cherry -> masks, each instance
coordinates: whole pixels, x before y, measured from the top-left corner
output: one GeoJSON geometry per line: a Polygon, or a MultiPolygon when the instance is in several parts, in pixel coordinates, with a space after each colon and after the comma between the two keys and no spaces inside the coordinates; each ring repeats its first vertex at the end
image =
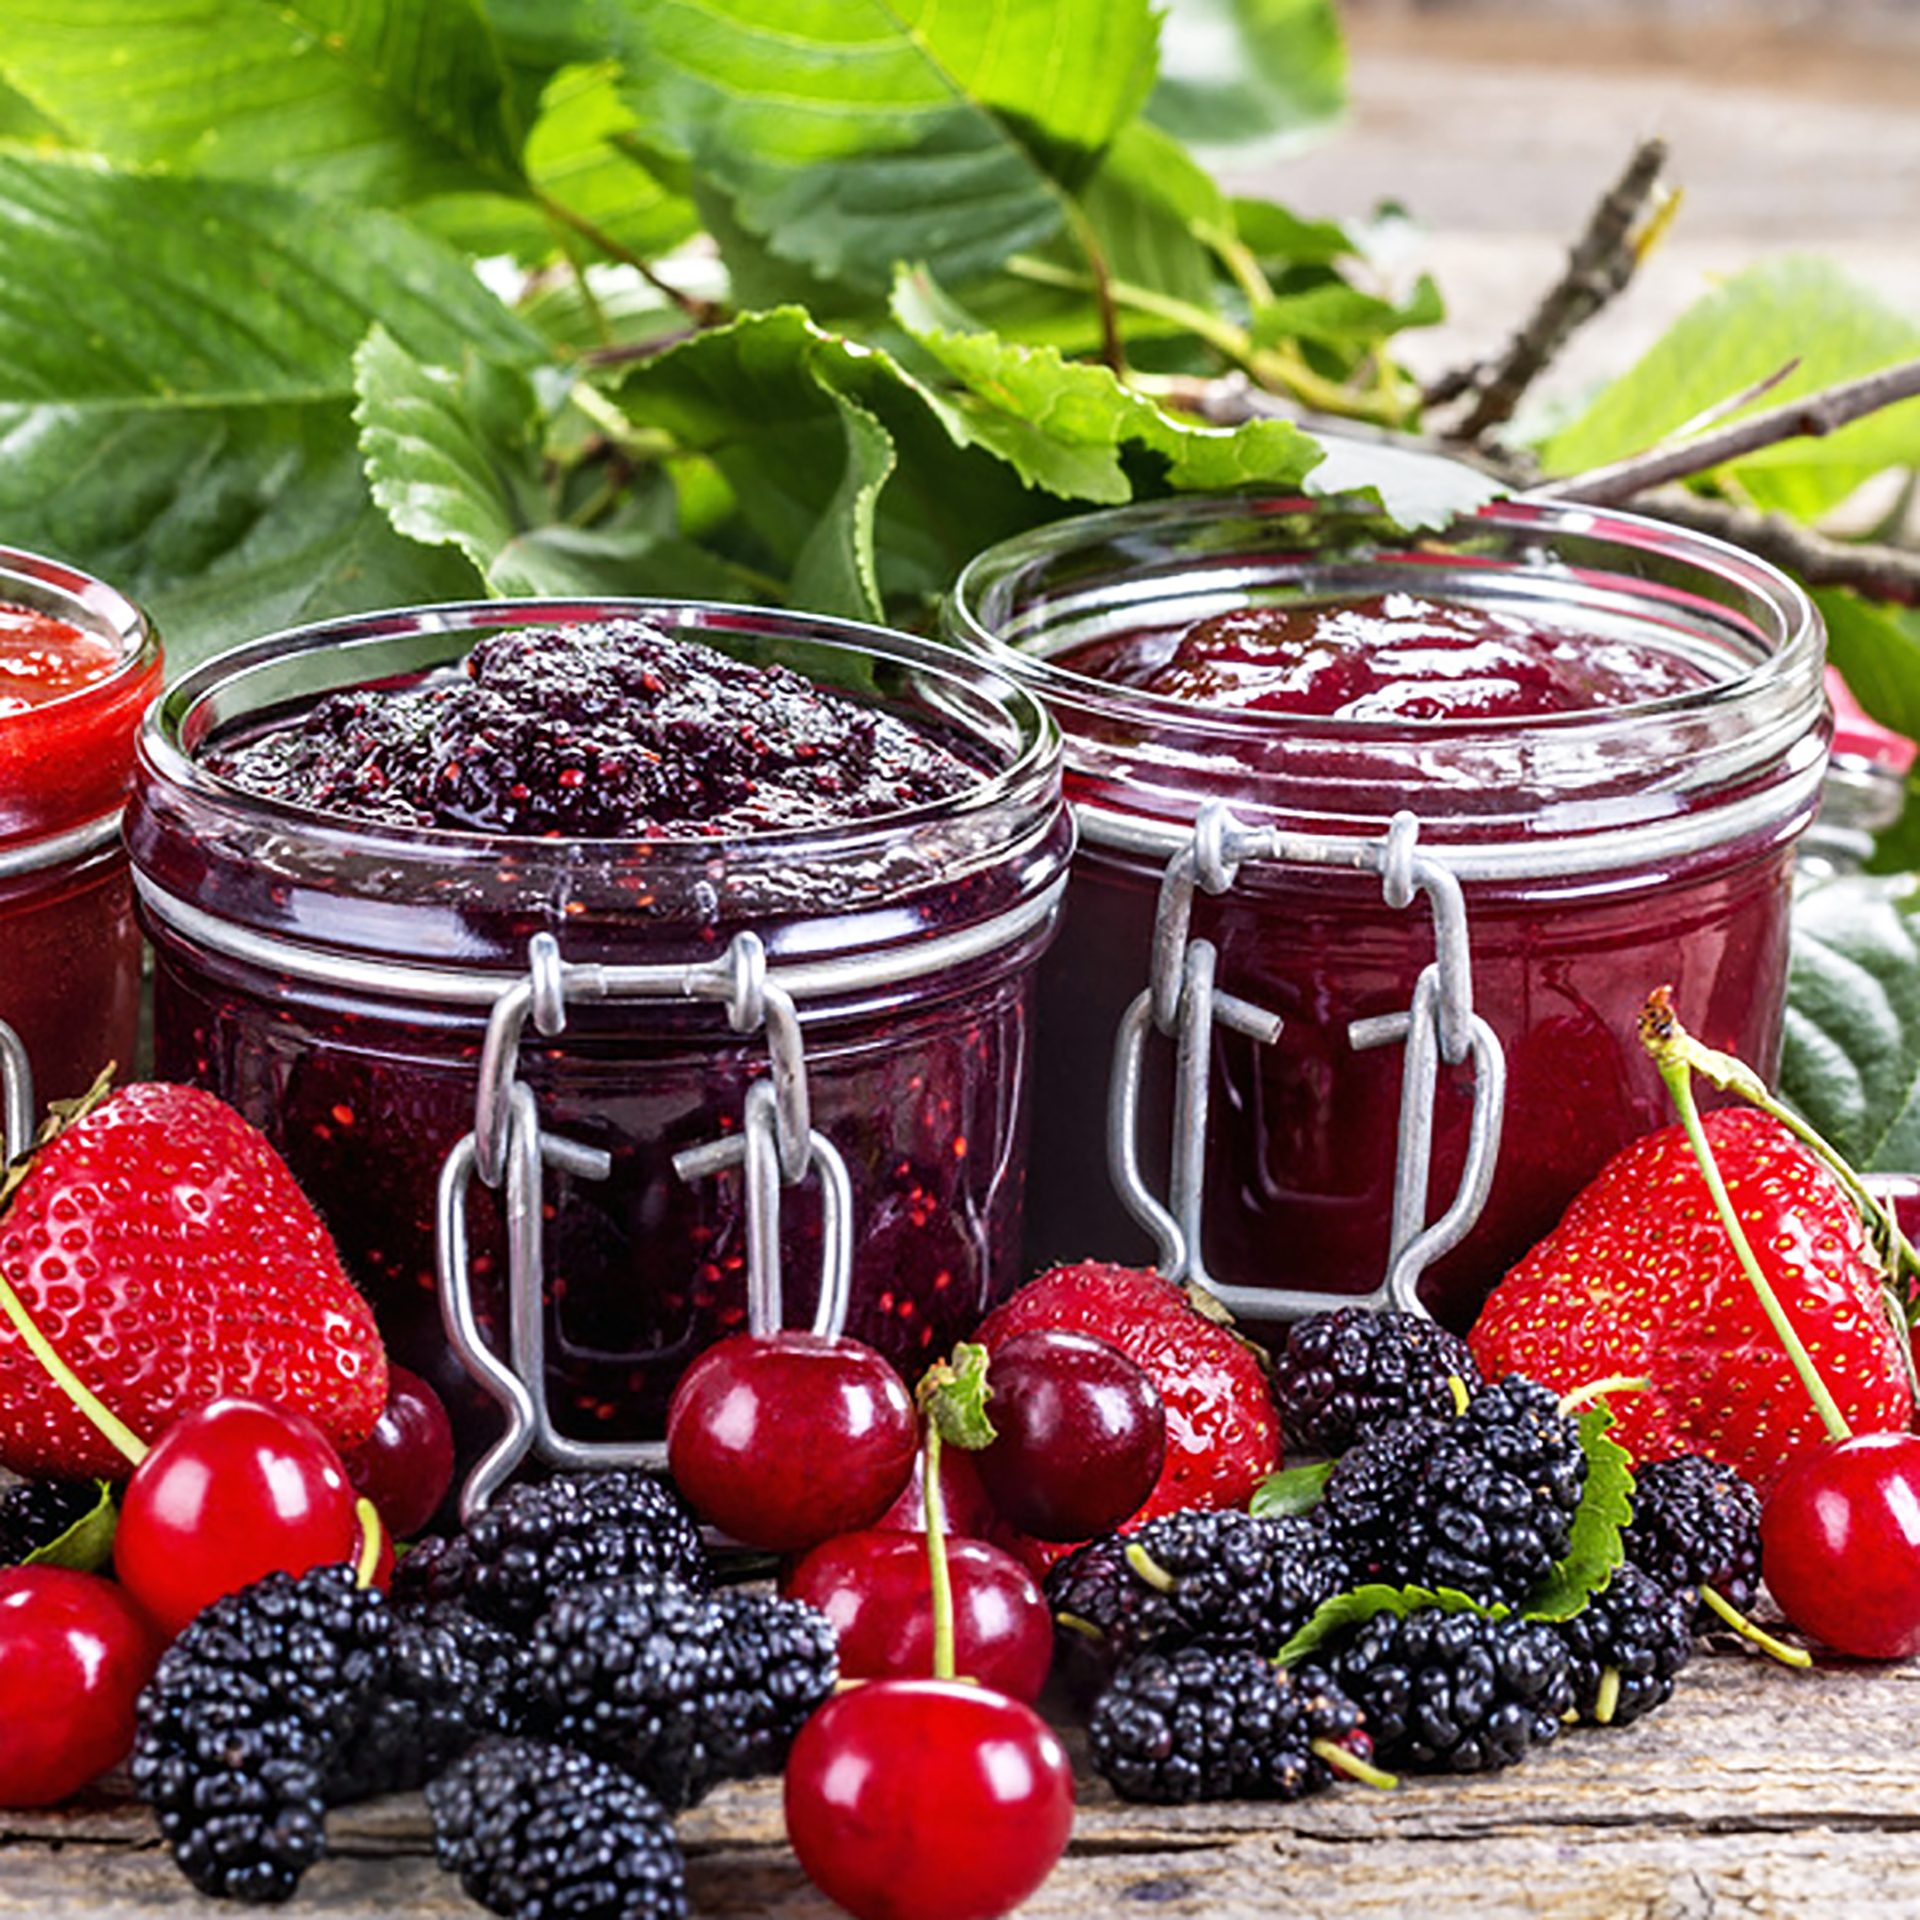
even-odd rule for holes
{"type": "Polygon", "coordinates": [[[943,1680],[884,1680],[856,1687],[829,1700],[803,1727],[786,1765],[784,1799],[788,1836],[804,1870],[820,1890],[858,1920],[991,1920],[1019,1906],[1042,1884],[1065,1848],[1072,1826],[1073,1776],[1058,1738],[1029,1706],[976,1685],[943,1680]]]}
{"type": "Polygon", "coordinates": [[[1920,1435],[1876,1432],[1832,1443],[1802,1455],[1790,1464],[1767,1498],[1761,1520],[1762,1568],[1767,1587],[1793,1625],[1842,1653],[1869,1659],[1903,1658],[1920,1652],[1920,1435]]]}
{"type": "MultiPolygon", "coordinates": [[[[975,1456],[958,1448],[943,1449],[939,1477],[945,1528],[949,1534],[976,1539],[990,1539],[1001,1522],[979,1479],[974,1464],[975,1456]]],[[[924,1497],[924,1455],[917,1452],[909,1482],[893,1505],[873,1524],[881,1530],[923,1533],[926,1525],[924,1497]]]]}
{"type": "Polygon", "coordinates": [[[916,1413],[905,1384],[880,1354],[856,1341],[789,1331],[724,1339],[694,1362],[677,1386],[668,1410],[667,1441],[671,1475],[699,1517],[745,1545],[778,1552],[801,1550],[841,1533],[869,1527],[893,1504],[911,1475],[919,1436],[916,1413]]]}
{"type": "Polygon", "coordinates": [[[1016,1336],[993,1350],[988,1413],[998,1436],[974,1457],[978,1476],[999,1513],[1021,1532],[1048,1541],[1080,1541],[1114,1529],[1143,1505],[1159,1478],[1166,1447],[1165,1409],[1154,1383],[1129,1357],[1097,1338],[1064,1329],[1039,1329],[1016,1336]]]}
{"type": "Polygon", "coordinates": [[[398,1537],[407,1538],[425,1528],[447,1493],[454,1469],[454,1442],[449,1418],[440,1397],[424,1379],[402,1367],[389,1363],[387,1405],[367,1440],[341,1458],[352,1485],[376,1506],[388,1528],[398,1537]]]}
{"type": "MultiPolygon", "coordinates": [[[[850,1679],[931,1677],[934,1669],[932,1586],[925,1533],[869,1530],[840,1536],[809,1551],[781,1585],[786,1597],[807,1601],[826,1615],[837,1630],[841,1676],[850,1679]]],[[[1054,1622],[1041,1592],[1024,1568],[999,1549],[979,1540],[950,1539],[947,1552],[954,1607],[954,1664],[958,1675],[1030,1703],[1038,1696],[1051,1664],[1054,1622]]]]}
{"type": "Polygon", "coordinates": [[[177,1633],[209,1603],[278,1569],[297,1574],[324,1563],[361,1560],[368,1545],[356,1498],[337,1453],[316,1425],[301,1414],[255,1402],[220,1400],[182,1416],[155,1444],[128,1480],[115,1539],[115,1572],[137,1603],[169,1637],[177,1633]]]}
{"type": "Polygon", "coordinates": [[[0,1807],[46,1806],[64,1799],[121,1760],[133,1745],[136,1698],[154,1669],[160,1650],[159,1637],[122,1590],[101,1577],[47,1565],[0,1569],[0,1807]]]}

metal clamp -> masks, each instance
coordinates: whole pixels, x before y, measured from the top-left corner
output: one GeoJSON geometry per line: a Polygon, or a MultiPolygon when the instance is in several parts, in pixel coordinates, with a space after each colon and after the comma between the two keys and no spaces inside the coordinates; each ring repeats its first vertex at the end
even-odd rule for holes
{"type": "Polygon", "coordinates": [[[1498,1037],[1473,1006],[1467,915],[1459,881],[1442,860],[1418,850],[1418,821],[1410,812],[1395,814],[1384,837],[1362,840],[1247,828],[1218,800],[1201,808],[1190,838],[1167,862],[1157,902],[1149,986],[1128,1006],[1117,1034],[1108,1102],[1108,1156],[1112,1178],[1129,1213],[1154,1237],[1160,1271],[1204,1286],[1232,1310],[1274,1320],[1323,1310],[1329,1296],[1309,1290],[1232,1285],[1215,1279],[1206,1266],[1202,1238],[1213,1032],[1219,1025],[1270,1046],[1282,1033],[1281,1017],[1216,986],[1218,954],[1213,942],[1190,936],[1195,891],[1225,894],[1252,860],[1377,873],[1386,905],[1402,911],[1424,893],[1434,922],[1436,959],[1421,972],[1408,1010],[1353,1022],[1347,1037],[1356,1051],[1405,1044],[1389,1263],[1379,1287],[1351,1302],[1425,1313],[1416,1289],[1425,1268],[1464,1239],[1485,1205],[1498,1155],[1504,1108],[1505,1061],[1498,1037]],[[1473,1104],[1465,1163],[1453,1200],[1436,1221],[1425,1219],[1438,1077],[1441,1062],[1473,1070],[1473,1104]],[[1176,1050],[1170,1178],[1165,1202],[1147,1186],[1138,1140],[1146,1044],[1154,1031],[1174,1041],[1176,1050]]]}
{"type": "Polygon", "coordinates": [[[617,968],[568,965],[551,934],[530,942],[528,976],[498,994],[482,1050],[473,1130],[450,1149],[438,1188],[437,1265],[443,1324],[456,1355],[507,1416],[508,1429],[470,1473],[461,1493],[463,1517],[479,1512],[529,1455],[569,1469],[622,1465],[664,1468],[663,1442],[582,1443],[559,1432],[547,1400],[543,1181],[548,1167],[588,1179],[606,1179],[612,1168],[608,1153],[543,1129],[532,1090],[518,1078],[519,1045],[529,1018],[545,1038],[564,1031],[569,1002],[692,998],[721,1003],[734,1033],[767,1035],[769,1072],[748,1086],[742,1130],[675,1155],[675,1171],[689,1181],[740,1168],[744,1177],[749,1328],[759,1333],[784,1325],[779,1221],[782,1190],[814,1176],[822,1195],[822,1278],[813,1331],[837,1335],[851,1299],[852,1198],[847,1166],[829,1139],[812,1127],[802,1035],[793,996],[770,977],[760,937],[746,930],[713,962],[679,968],[617,968]],[[503,1193],[507,1236],[508,1352],[503,1360],[482,1338],[474,1308],[467,1245],[467,1204],[473,1179],[503,1193]]]}
{"type": "Polygon", "coordinates": [[[33,1143],[35,1110],[31,1065],[23,1042],[11,1026],[0,1020],[0,1169],[25,1155],[33,1143]]]}

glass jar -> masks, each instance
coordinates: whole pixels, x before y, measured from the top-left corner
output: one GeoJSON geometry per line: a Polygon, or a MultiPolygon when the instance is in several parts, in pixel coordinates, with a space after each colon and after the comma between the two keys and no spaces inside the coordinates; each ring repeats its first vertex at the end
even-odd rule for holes
{"type": "MultiPolygon", "coordinates": [[[[144,727],[128,834],[155,965],[159,1071],[212,1088],[270,1134],[327,1220],[397,1356],[469,1406],[436,1303],[436,1185],[450,1148],[472,1128],[488,1017],[504,992],[527,980],[533,937],[551,934],[569,968],[650,968],[672,980],[716,961],[743,930],[760,936],[769,972],[796,999],[814,1125],[839,1149],[851,1177],[854,1248],[848,1330],[910,1366],[949,1346],[1018,1281],[1035,962],[1051,934],[1071,846],[1056,730],[1036,700],[998,673],[925,642],[848,623],[727,607],[612,601],[461,604],[343,620],[251,643],[174,686],[144,727]],[[631,840],[514,837],[366,824],[260,797],[209,771],[203,753],[283,723],[334,689],[408,684],[498,630],[633,617],[754,664],[781,665],[932,732],[983,770],[957,797],[825,830],[631,840]]],[[[591,1443],[657,1436],[677,1374],[702,1347],[747,1322],[747,1236],[739,1170],[682,1178],[673,1156],[738,1130],[748,1085],[768,1071],[767,1035],[738,1032],[689,983],[663,997],[569,1005],[563,1032],[527,1030],[517,1070],[552,1133],[612,1156],[609,1178],[550,1167],[543,1188],[546,1388],[563,1433],[591,1443]]],[[[815,1181],[786,1189],[780,1214],[787,1325],[810,1324],[820,1283],[821,1197],[815,1181]]],[[[468,1258],[482,1331],[504,1348],[503,1236],[479,1187],[468,1258]]]]}
{"type": "Polygon", "coordinates": [[[104,583],[49,559],[0,547],[0,608],[21,609],[107,643],[114,660],[107,670],[64,694],[0,714],[0,1018],[22,1039],[40,1099],[67,1099],[84,1091],[110,1061],[131,1068],[139,1012],[140,956],[119,826],[140,713],[157,690],[162,670],[160,641],[136,607],[104,583]]]}
{"type": "MultiPolygon", "coordinates": [[[[988,551],[966,568],[948,611],[951,637],[1043,695],[1062,725],[1081,839],[1062,933],[1043,970],[1036,1151],[1029,1182],[1030,1258],[1142,1255],[1148,1246],[1107,1179],[1103,1106],[1115,1030],[1146,976],[1160,874],[1212,801],[1248,827],[1297,835],[1329,857],[1321,864],[1253,859],[1218,896],[1198,891],[1191,928],[1216,946],[1219,989],[1285,1022],[1275,1041],[1214,1027],[1202,1192],[1206,1267],[1227,1287],[1342,1295],[1377,1289],[1393,1242],[1403,1063],[1397,1026],[1435,949],[1435,924],[1421,905],[1388,906],[1380,873],[1340,863],[1405,808],[1417,818],[1417,846],[1457,878],[1466,909],[1472,1004],[1505,1055],[1504,1134],[1478,1223],[1419,1280],[1419,1299],[1456,1327],[1616,1148],[1669,1117],[1660,1082],[1635,1041],[1636,1014],[1651,988],[1668,983],[1693,1031],[1773,1072],[1783,1013],[1793,844],[1817,800],[1830,724],[1821,688],[1822,630],[1809,600],[1782,574],[1732,547],[1619,513],[1508,501],[1434,534],[1403,536],[1358,503],[1227,496],[1183,499],[1068,520],[988,551]],[[1703,685],[1617,708],[1508,718],[1339,719],[1212,708],[1073,672],[1061,656],[1105,638],[1182,634],[1194,621],[1241,607],[1350,604],[1391,590],[1582,628],[1691,662],[1703,685]]],[[[1429,1135],[1413,1142],[1412,1221],[1433,1221],[1460,1189],[1472,1131],[1474,1073],[1462,1065],[1438,1072],[1429,1135]]]]}

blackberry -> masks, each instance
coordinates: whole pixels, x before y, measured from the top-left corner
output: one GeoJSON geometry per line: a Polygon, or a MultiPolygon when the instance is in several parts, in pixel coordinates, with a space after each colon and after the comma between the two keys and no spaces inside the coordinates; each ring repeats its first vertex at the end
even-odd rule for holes
{"type": "Polygon", "coordinates": [[[1168,1654],[1148,1654],[1128,1663],[1093,1708],[1089,1729],[1094,1765],[1124,1799],[1167,1804],[1234,1798],[1298,1799],[1331,1783],[1334,1770],[1316,1748],[1338,1747],[1354,1736],[1362,1721],[1359,1708],[1315,1667],[1283,1671],[1256,1653],[1187,1647],[1168,1654]]]}
{"type": "Polygon", "coordinates": [[[1666,1702],[1673,1692],[1674,1678],[1692,1655],[1691,1592],[1678,1596],[1667,1592],[1630,1563],[1618,1569],[1606,1589],[1592,1597],[1580,1613],[1554,1627],[1569,1653],[1575,1708],[1583,1719],[1623,1727],[1666,1702]]]}
{"type": "Polygon", "coordinates": [[[1426,1415],[1413,1415],[1378,1428],[1336,1462],[1313,1515],[1351,1561],[1357,1579],[1375,1579],[1400,1558],[1400,1536],[1415,1488],[1446,1423],[1426,1415]]]}
{"type": "Polygon", "coordinates": [[[706,1597],[670,1584],[624,1579],[562,1593],[535,1629],[531,1650],[534,1679],[548,1723],[557,1737],[619,1763],[675,1810],[695,1803],[718,1781],[777,1771],[802,1723],[831,1693],[838,1674],[835,1631],[822,1613],[803,1603],[737,1587],[706,1597]]]}
{"type": "Polygon", "coordinates": [[[1275,1364],[1275,1394],[1289,1448],[1338,1456],[1381,1425],[1417,1413],[1445,1417],[1456,1411],[1450,1376],[1458,1376],[1470,1395],[1480,1388],[1482,1378],[1465,1341],[1423,1315],[1350,1307],[1311,1316],[1295,1324],[1275,1364]]]}
{"type": "Polygon", "coordinates": [[[402,1562],[395,1579],[395,1601],[406,1607],[456,1600],[478,1615],[514,1630],[530,1627],[555,1595],[575,1586],[631,1576],[670,1580],[702,1592],[711,1580],[708,1560],[696,1526],[672,1487],[638,1469],[617,1469],[516,1485],[476,1518],[463,1535],[426,1540],[402,1562]]]}
{"type": "Polygon", "coordinates": [[[1401,1617],[1386,1611],[1374,1616],[1322,1657],[1332,1683],[1358,1703],[1382,1763],[1445,1773],[1490,1771],[1516,1763],[1531,1747],[1552,1741],[1574,1700],[1568,1651],[1551,1628],[1512,1616],[1496,1620],[1471,1612],[1448,1613],[1429,1607],[1401,1617]]]}
{"type": "Polygon", "coordinates": [[[93,1480],[24,1480],[0,1489],[0,1567],[18,1565],[34,1552],[54,1541],[98,1507],[102,1488],[93,1480]]]}
{"type": "Polygon", "coordinates": [[[1305,1517],[1258,1519],[1238,1510],[1189,1510],[1152,1520],[1131,1536],[1112,1535],[1086,1545],[1050,1571],[1045,1585],[1050,1604],[1068,1631],[1093,1629],[1110,1661],[1195,1643],[1216,1648],[1245,1647],[1271,1654],[1326,1600],[1351,1585],[1350,1564],[1326,1532],[1305,1517]]]}
{"type": "Polygon", "coordinates": [[[511,1920],[679,1920],[687,1911],[684,1867],[669,1815],[646,1789],[616,1768],[585,1754],[539,1740],[520,1738],[485,1740],[427,1786],[426,1797],[434,1828],[436,1857],[474,1900],[511,1920]]]}
{"type": "Polygon", "coordinates": [[[342,1804],[383,1793],[417,1788],[484,1735],[526,1731],[531,1715],[530,1677],[524,1644],[515,1636],[449,1602],[396,1618],[391,1637],[390,1674],[326,1781],[329,1803],[342,1804]]]}
{"type": "Polygon", "coordinates": [[[357,1588],[351,1568],[332,1564],[297,1577],[278,1572],[211,1605],[173,1642],[141,1698],[130,1772],[136,1793],[151,1805],[179,1866],[202,1892],[256,1902],[285,1901],[324,1848],[325,1780],[389,1673],[392,1617],[382,1595],[357,1588]]]}
{"type": "MultiPolygon", "coordinates": [[[[1631,1523],[1623,1536],[1628,1559],[1670,1594],[1710,1587],[1733,1608],[1746,1613],[1754,1604],[1760,1583],[1759,1493],[1735,1470],[1699,1455],[1684,1455],[1636,1468],[1631,1523]]],[[[1701,1599],[1692,1616],[1697,1631],[1721,1624],[1713,1610],[1701,1599]]]]}

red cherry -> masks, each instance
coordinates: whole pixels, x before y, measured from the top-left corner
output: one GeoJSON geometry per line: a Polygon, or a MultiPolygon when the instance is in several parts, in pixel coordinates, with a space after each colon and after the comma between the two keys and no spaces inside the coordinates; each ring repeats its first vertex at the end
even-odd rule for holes
{"type": "Polygon", "coordinates": [[[352,1485],[375,1504],[391,1532],[402,1539],[424,1529],[448,1492],[454,1468],[454,1442],[450,1421],[440,1397],[426,1381],[403,1367],[389,1363],[387,1404],[371,1434],[361,1445],[341,1457],[352,1485]]]}
{"type": "Polygon", "coordinates": [[[64,1799],[123,1759],[133,1743],[136,1699],[157,1662],[161,1644],[152,1627],[119,1588],[98,1576],[47,1566],[0,1569],[0,1808],[46,1806],[64,1799]]]}
{"type": "Polygon", "coordinates": [[[835,1535],[870,1526],[893,1504],[911,1474],[918,1443],[918,1421],[905,1383],[882,1356],[861,1343],[800,1332],[731,1336],[703,1354],[680,1380],[668,1408],[667,1439],[671,1475],[699,1517],[745,1545],[779,1553],[807,1548],[835,1535]]]}
{"type": "Polygon", "coordinates": [[[1161,1397],[1148,1375],[1122,1352],[1095,1337],[1063,1329],[1037,1329],[1008,1339],[991,1353],[988,1413],[998,1437],[974,1458],[979,1477],[998,1512],[1017,1529],[1040,1540],[1083,1541],[1119,1526],[1141,1508],[1159,1479],[1166,1449],[1166,1417],[1161,1397]]]}
{"type": "MultiPolygon", "coordinates": [[[[785,1596],[811,1603],[828,1617],[838,1633],[840,1674],[849,1679],[921,1678],[933,1674],[933,1622],[931,1581],[925,1533],[871,1530],[840,1536],[811,1550],[781,1585],[785,1596]]],[[[1047,1604],[1031,1577],[1007,1553],[978,1540],[951,1538],[946,1549],[954,1606],[955,1666],[960,1676],[1029,1703],[1038,1696],[1051,1664],[1054,1625],[1047,1604]]]]}
{"type": "Polygon", "coordinates": [[[357,1559],[363,1537],[354,1494],[337,1454],[317,1426],[303,1415],[251,1401],[222,1399],[183,1416],[159,1439],[128,1481],[114,1547],[116,1574],[139,1605],[168,1636],[175,1635],[209,1603],[278,1569],[298,1574],[318,1565],[357,1559]]]}
{"type": "Polygon", "coordinates": [[[1073,1782],[1065,1751],[1049,1727],[1027,1705],[963,1681],[874,1681],[838,1695],[813,1715],[795,1742],[785,1771],[784,1796],[788,1838],[813,1884],[858,1920],[994,1920],[1022,1904],[1043,1883],[1066,1846],[1072,1827],[1073,1782]]]}
{"type": "MultiPolygon", "coordinates": [[[[986,1539],[998,1523],[995,1510],[979,1480],[973,1461],[975,1456],[957,1447],[942,1447],[939,1479],[946,1532],[951,1536],[986,1539]]],[[[916,1451],[911,1477],[897,1500],[874,1525],[880,1530],[924,1533],[926,1522],[924,1499],[924,1451],[916,1451]]]]}
{"type": "Polygon", "coordinates": [[[1842,1653],[1869,1659],[1895,1659],[1920,1653],[1920,1435],[1876,1432],[1807,1451],[1788,1466],[1765,1501],[1761,1522],[1762,1570],[1766,1584],[1792,1625],[1842,1653]]]}

